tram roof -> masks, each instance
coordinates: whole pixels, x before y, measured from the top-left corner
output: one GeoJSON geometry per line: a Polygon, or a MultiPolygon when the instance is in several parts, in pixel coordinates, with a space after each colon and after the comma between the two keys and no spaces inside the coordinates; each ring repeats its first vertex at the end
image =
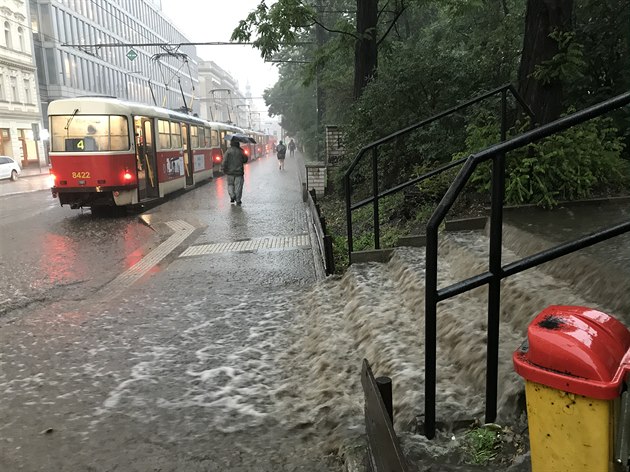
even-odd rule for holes
{"type": "Polygon", "coordinates": [[[48,115],[67,114],[72,114],[78,109],[77,114],[111,114],[126,115],[130,114],[151,116],[166,119],[175,119],[194,123],[215,128],[220,128],[242,132],[243,129],[234,125],[218,122],[210,122],[201,118],[186,114],[181,112],[136,102],[131,102],[118,99],[114,97],[96,96],[86,96],[84,97],[79,97],[60,99],[52,101],[49,105],[48,110],[48,115]]]}

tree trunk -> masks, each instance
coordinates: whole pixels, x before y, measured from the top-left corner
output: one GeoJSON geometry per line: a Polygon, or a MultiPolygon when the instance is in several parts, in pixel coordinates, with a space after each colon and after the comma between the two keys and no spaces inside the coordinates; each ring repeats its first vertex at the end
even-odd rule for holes
{"type": "Polygon", "coordinates": [[[554,31],[565,32],[572,31],[572,22],[573,0],[528,0],[527,4],[524,40],[518,77],[519,91],[534,113],[538,124],[545,124],[558,118],[562,112],[562,83],[558,78],[544,84],[532,76],[535,66],[553,58],[559,52],[557,41],[548,36],[554,31]]]}
{"type": "Polygon", "coordinates": [[[359,36],[355,48],[355,62],[354,95],[356,99],[360,96],[364,88],[376,73],[377,67],[377,31],[378,9],[378,0],[357,0],[357,35],[359,36]]]}

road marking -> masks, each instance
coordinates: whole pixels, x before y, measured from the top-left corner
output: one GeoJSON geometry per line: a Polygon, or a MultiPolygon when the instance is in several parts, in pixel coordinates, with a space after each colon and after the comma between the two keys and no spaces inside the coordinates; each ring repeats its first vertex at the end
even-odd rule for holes
{"type": "Polygon", "coordinates": [[[120,293],[134,283],[165,258],[169,254],[175,250],[195,229],[193,226],[182,220],[170,221],[166,223],[175,233],[130,268],[121,274],[108,284],[101,290],[107,297],[111,297],[120,293]]]}
{"type": "Polygon", "coordinates": [[[311,246],[309,234],[300,234],[300,235],[260,238],[248,240],[190,246],[178,257],[189,257],[220,253],[250,251],[257,250],[288,250],[298,248],[308,248],[311,246]]]}

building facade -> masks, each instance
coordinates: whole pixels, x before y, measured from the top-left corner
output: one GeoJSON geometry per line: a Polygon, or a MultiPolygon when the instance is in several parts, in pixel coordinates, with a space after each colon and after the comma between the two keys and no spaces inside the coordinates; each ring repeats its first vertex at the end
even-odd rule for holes
{"type": "Polygon", "coordinates": [[[239,84],[229,73],[212,61],[201,61],[198,68],[199,78],[199,88],[200,116],[210,121],[217,121],[234,124],[240,127],[250,129],[252,128],[251,115],[251,100],[239,90],[239,84]]]}
{"type": "Polygon", "coordinates": [[[0,38],[0,155],[10,156],[23,167],[45,165],[46,157],[40,134],[42,122],[39,100],[32,37],[30,31],[29,5],[25,0],[0,0],[0,24],[2,31],[0,38]]]}
{"type": "Polygon", "coordinates": [[[56,99],[88,95],[102,95],[175,109],[187,108],[199,112],[199,103],[192,99],[198,87],[198,60],[195,46],[168,47],[150,46],[145,44],[176,44],[190,42],[160,11],[160,1],[152,0],[30,0],[30,7],[42,111],[46,117],[48,104],[56,99]]]}

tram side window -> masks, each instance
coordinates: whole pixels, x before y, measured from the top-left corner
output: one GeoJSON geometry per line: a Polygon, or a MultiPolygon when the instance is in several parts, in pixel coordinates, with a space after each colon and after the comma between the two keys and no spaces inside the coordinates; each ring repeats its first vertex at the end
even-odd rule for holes
{"type": "Polygon", "coordinates": [[[171,147],[170,122],[162,120],[158,120],[159,145],[160,149],[170,149],[171,147]]]}
{"type": "Polygon", "coordinates": [[[121,151],[130,149],[128,125],[127,117],[123,116],[95,115],[84,115],[73,114],[69,115],[55,115],[50,117],[51,143],[51,151],[56,152],[98,152],[121,151]]]}
{"type": "Polygon", "coordinates": [[[212,147],[218,147],[220,143],[219,140],[219,134],[218,130],[212,130],[211,133],[211,143],[212,147]]]}
{"type": "Polygon", "coordinates": [[[171,140],[172,148],[177,149],[182,147],[181,131],[181,127],[180,123],[171,122],[170,125],[171,140]]]}
{"type": "Polygon", "coordinates": [[[202,127],[198,127],[198,133],[199,147],[201,148],[205,148],[209,147],[206,141],[206,129],[202,127]]]}
{"type": "Polygon", "coordinates": [[[129,149],[129,137],[126,117],[116,116],[110,116],[110,151],[120,151],[129,149]]]}
{"type": "Polygon", "coordinates": [[[200,148],[199,147],[199,143],[198,128],[197,126],[191,126],[190,129],[191,148],[196,149],[200,148]]]}

